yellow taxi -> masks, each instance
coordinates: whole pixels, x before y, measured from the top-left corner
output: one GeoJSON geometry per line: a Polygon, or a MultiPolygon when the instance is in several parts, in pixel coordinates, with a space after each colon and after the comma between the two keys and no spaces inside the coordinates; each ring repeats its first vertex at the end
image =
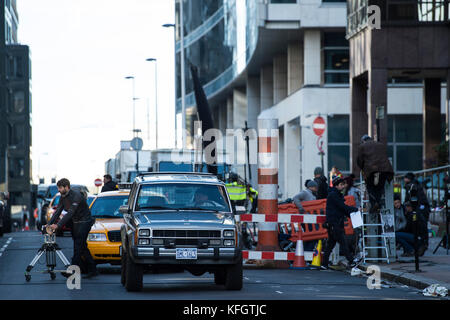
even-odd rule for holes
{"type": "Polygon", "coordinates": [[[128,204],[129,190],[117,190],[98,194],[93,201],[90,207],[92,217],[95,218],[95,223],[91,229],[87,239],[88,247],[93,258],[97,264],[109,263],[112,264],[120,264],[121,261],[119,249],[121,245],[121,241],[120,230],[121,226],[124,222],[122,214],[119,211],[120,206],[128,204]]]}

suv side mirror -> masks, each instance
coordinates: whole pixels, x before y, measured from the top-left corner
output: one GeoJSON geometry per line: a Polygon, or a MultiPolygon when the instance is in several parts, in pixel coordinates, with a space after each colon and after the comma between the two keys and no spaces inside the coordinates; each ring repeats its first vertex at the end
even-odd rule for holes
{"type": "Polygon", "coordinates": [[[119,207],[119,212],[122,214],[127,214],[129,213],[128,206],[129,205],[123,205],[119,207]]]}
{"type": "Polygon", "coordinates": [[[243,206],[235,206],[234,213],[235,214],[239,215],[241,214],[245,214],[246,212],[246,208],[243,206]]]}

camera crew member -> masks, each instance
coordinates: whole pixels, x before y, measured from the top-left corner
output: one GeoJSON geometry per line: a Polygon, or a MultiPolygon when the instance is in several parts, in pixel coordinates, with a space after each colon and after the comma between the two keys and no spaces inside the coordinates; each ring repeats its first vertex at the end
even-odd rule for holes
{"type": "Polygon", "coordinates": [[[79,191],[70,189],[70,183],[68,179],[63,178],[57,182],[58,191],[60,192],[61,198],[56,210],[48,224],[53,231],[55,231],[71,221],[73,223],[72,232],[74,244],[74,249],[72,261],[72,265],[78,265],[81,269],[82,259],[82,256],[87,264],[88,274],[83,278],[89,278],[97,275],[96,265],[91,255],[87,246],[87,238],[93,223],[93,220],[86,200],[79,191]],[[58,223],[54,224],[64,210],[66,213],[58,223]]]}
{"type": "Polygon", "coordinates": [[[326,247],[324,253],[321,269],[324,270],[328,269],[329,257],[336,244],[339,243],[346,258],[347,258],[349,267],[354,267],[356,264],[345,240],[344,219],[350,216],[350,213],[358,211],[358,208],[345,205],[345,200],[342,191],[345,187],[345,182],[340,176],[335,176],[332,181],[333,187],[329,191],[327,198],[326,209],[326,221],[325,225],[328,230],[328,238],[326,247]]]}

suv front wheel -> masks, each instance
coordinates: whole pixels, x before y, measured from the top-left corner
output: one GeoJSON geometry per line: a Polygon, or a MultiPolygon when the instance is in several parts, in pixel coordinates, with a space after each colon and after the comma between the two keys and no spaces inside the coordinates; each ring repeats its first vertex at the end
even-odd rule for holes
{"type": "Polygon", "coordinates": [[[241,290],[243,285],[243,272],[242,255],[238,262],[234,265],[228,266],[226,269],[225,284],[225,288],[228,290],[241,290]]]}
{"type": "Polygon", "coordinates": [[[121,283],[124,287],[126,283],[126,263],[127,255],[125,251],[122,251],[121,262],[121,283]]]}
{"type": "Polygon", "coordinates": [[[135,291],[141,291],[143,287],[143,266],[139,264],[134,263],[129,253],[127,252],[126,256],[125,277],[125,286],[127,290],[132,292],[135,291]]]}

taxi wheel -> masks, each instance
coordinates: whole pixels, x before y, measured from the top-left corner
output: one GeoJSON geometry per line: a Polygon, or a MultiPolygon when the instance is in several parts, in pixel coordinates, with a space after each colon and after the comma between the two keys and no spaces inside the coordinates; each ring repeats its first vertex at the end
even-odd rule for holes
{"type": "Polygon", "coordinates": [[[127,253],[126,258],[126,262],[125,273],[126,275],[125,286],[127,290],[132,292],[135,291],[141,291],[143,287],[143,266],[139,264],[134,263],[131,258],[127,253]]]}
{"type": "Polygon", "coordinates": [[[121,262],[121,283],[124,287],[125,286],[126,280],[126,252],[122,251],[121,262]]]}

